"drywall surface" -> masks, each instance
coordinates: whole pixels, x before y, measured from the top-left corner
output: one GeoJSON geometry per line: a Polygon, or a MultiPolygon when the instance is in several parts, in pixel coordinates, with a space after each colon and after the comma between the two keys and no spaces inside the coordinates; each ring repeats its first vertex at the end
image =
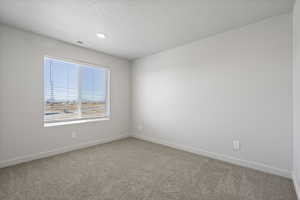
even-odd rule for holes
{"type": "Polygon", "coordinates": [[[294,32],[293,36],[294,42],[293,40],[294,48],[294,54],[293,73],[293,98],[294,96],[293,103],[293,139],[293,173],[294,183],[298,196],[299,200],[300,198],[300,25],[299,27],[300,19],[300,5],[299,1],[296,1],[295,4],[293,16],[293,28],[294,32]]]}
{"type": "Polygon", "coordinates": [[[153,141],[157,141],[201,153],[248,166],[285,176],[289,176],[292,168],[292,33],[292,16],[288,14],[275,17],[201,40],[170,50],[134,61],[132,70],[133,114],[133,125],[134,133],[140,138],[147,138],[153,141]],[[233,140],[240,140],[240,151],[233,151],[233,140]]]}
{"type": "Polygon", "coordinates": [[[130,90],[130,75],[131,71],[129,62],[125,60],[48,38],[31,33],[22,31],[5,25],[0,25],[0,135],[0,166],[4,166],[8,163],[16,163],[20,160],[28,160],[27,158],[35,158],[35,155],[49,155],[53,152],[60,152],[90,144],[101,143],[101,141],[108,141],[109,138],[118,138],[128,134],[128,130],[130,126],[130,90]],[[91,122],[79,124],[48,127],[43,127],[43,58],[45,55],[49,56],[79,60],[97,64],[111,69],[111,120],[103,121],[91,122]],[[71,139],[71,132],[77,131],[77,138],[71,139]]]}

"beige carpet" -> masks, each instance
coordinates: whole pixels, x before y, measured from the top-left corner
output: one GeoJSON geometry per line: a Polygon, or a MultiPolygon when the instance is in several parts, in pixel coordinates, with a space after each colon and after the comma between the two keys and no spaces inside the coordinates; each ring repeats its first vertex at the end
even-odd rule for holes
{"type": "Polygon", "coordinates": [[[114,142],[35,161],[11,167],[0,169],[0,200],[7,200],[101,200],[167,200],[171,199],[186,200],[297,200],[291,180],[280,177],[237,166],[163,146],[131,138],[114,142]]]}

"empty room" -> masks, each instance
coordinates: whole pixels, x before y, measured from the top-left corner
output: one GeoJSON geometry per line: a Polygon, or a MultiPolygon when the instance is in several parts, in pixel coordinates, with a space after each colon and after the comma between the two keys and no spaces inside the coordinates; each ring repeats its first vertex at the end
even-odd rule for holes
{"type": "Polygon", "coordinates": [[[0,200],[300,200],[300,0],[0,0],[0,200]]]}

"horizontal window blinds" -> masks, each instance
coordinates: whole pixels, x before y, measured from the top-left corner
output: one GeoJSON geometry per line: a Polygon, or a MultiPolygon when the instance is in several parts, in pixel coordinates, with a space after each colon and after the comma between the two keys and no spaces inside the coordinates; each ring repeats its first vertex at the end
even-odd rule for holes
{"type": "Polygon", "coordinates": [[[108,70],[104,68],[87,66],[45,57],[44,62],[44,89],[45,109],[44,120],[49,122],[53,121],[76,120],[76,119],[104,117],[108,116],[108,99],[107,95],[108,91],[108,70]]]}

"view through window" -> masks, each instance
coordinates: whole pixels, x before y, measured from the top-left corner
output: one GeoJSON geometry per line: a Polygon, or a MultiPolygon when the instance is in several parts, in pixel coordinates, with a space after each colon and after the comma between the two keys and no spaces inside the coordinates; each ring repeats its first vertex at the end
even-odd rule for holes
{"type": "Polygon", "coordinates": [[[109,113],[108,83],[109,79],[109,72],[107,69],[99,67],[94,67],[87,65],[79,64],[46,57],[44,59],[44,105],[45,103],[44,121],[46,122],[67,121],[81,119],[90,119],[95,118],[108,117],[109,113]]]}

